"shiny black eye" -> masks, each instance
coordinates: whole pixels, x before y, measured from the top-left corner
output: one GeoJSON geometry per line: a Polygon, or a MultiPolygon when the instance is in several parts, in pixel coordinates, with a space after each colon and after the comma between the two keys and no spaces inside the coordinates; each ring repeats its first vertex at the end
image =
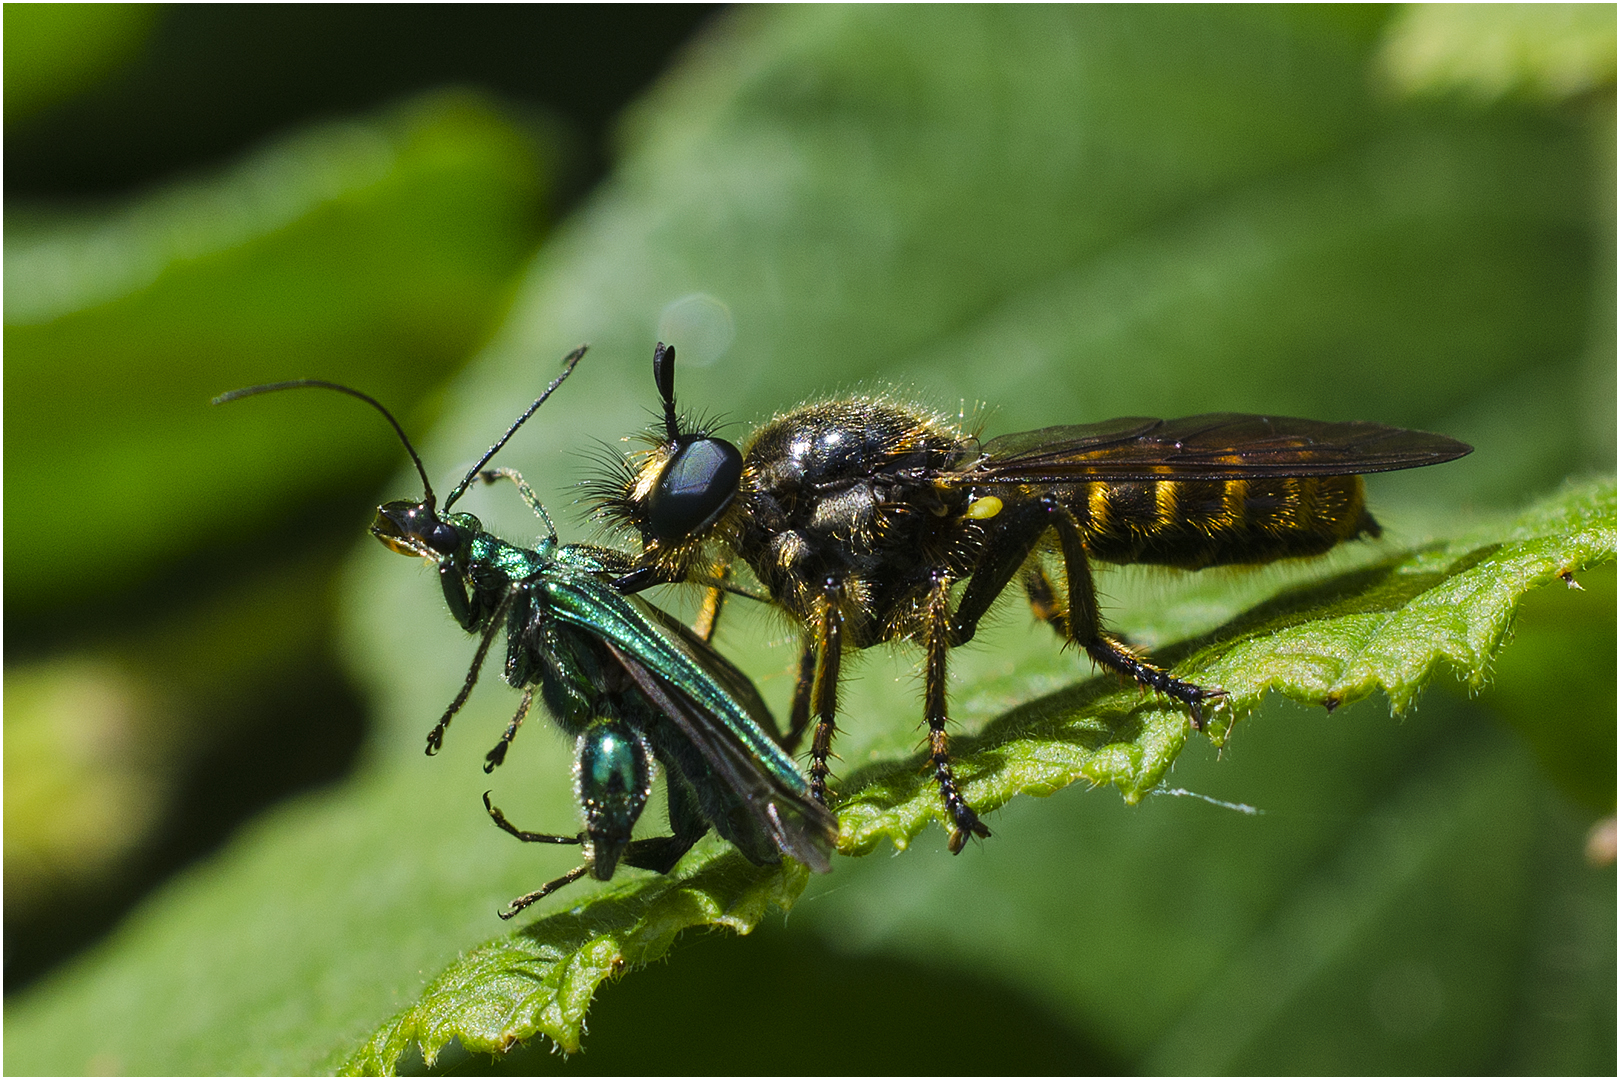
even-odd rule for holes
{"type": "Polygon", "coordinates": [[[455,527],[443,521],[437,521],[422,536],[423,540],[434,550],[442,554],[452,554],[458,547],[460,543],[460,534],[455,527]]]}
{"type": "Polygon", "coordinates": [[[696,438],[678,447],[649,498],[647,521],[652,538],[666,542],[684,539],[711,525],[736,496],[742,471],[742,455],[734,445],[722,439],[696,438]]]}

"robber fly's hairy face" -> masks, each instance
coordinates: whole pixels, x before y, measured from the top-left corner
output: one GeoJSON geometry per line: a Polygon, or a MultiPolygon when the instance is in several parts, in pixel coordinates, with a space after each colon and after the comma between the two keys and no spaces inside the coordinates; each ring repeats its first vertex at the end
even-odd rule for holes
{"type": "Polygon", "coordinates": [[[586,484],[596,517],[613,527],[632,531],[641,542],[640,564],[656,568],[657,577],[666,582],[685,580],[695,573],[708,543],[728,535],[748,504],[737,499],[747,482],[743,475],[743,454],[734,444],[713,433],[711,423],[674,417],[672,398],[666,421],[639,437],[640,448],[627,455],[611,452],[598,476],[586,484]]]}

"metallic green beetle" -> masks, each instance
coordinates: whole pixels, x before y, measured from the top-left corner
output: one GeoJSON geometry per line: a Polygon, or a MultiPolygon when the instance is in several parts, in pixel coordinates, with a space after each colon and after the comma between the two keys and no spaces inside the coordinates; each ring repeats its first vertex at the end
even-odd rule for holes
{"type": "Polygon", "coordinates": [[[438,751],[448,725],[468,698],[494,640],[506,630],[505,680],[524,692],[520,708],[486,762],[486,773],[502,762],[536,692],[562,728],[576,737],[575,789],[585,824],[578,836],[531,833],[514,828],[484,794],[486,808],[497,825],[526,842],[582,845],[583,865],[508,905],[504,919],[583,875],[608,881],[620,864],[667,873],[711,827],[757,865],[774,864],[785,854],[825,873],[836,832],[835,818],[810,795],[808,780],[772,736],[776,722],[747,677],[666,612],[609,586],[630,568],[629,557],[607,548],[561,543],[539,498],[514,470],[484,467],[571,372],[585,351],[583,347],[566,358],[564,371],[472,468],[439,509],[424,466],[398,422],[379,402],[351,388],[317,379],[253,386],[221,395],[215,403],[282,390],[317,387],[347,394],[374,406],[394,427],[422,478],[424,498],[381,505],[370,531],[390,549],[435,563],[450,611],[463,628],[481,637],[463,687],[428,736],[428,754],[438,751]],[[474,480],[512,480],[547,530],[534,549],[511,544],[488,533],[474,515],[448,512],[474,480]],[[664,768],[672,835],[632,840],[631,833],[651,793],[654,759],[664,768]]]}

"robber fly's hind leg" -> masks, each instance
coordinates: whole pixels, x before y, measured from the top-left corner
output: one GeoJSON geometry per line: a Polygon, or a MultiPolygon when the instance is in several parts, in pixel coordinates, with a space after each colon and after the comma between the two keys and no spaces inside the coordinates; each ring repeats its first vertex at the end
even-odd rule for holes
{"type": "Polygon", "coordinates": [[[1045,567],[1035,564],[1026,569],[1023,580],[1026,597],[1036,617],[1047,623],[1065,641],[1072,639],[1067,606],[1045,567]]]}
{"type": "Polygon", "coordinates": [[[928,598],[924,646],[925,652],[925,716],[929,729],[930,762],[952,827],[947,847],[953,854],[960,853],[971,835],[986,839],[992,834],[963,797],[955,779],[950,760],[946,695],[947,654],[951,644],[953,624],[949,604],[950,578],[942,574],[935,583],[928,598]]]}
{"type": "Polygon", "coordinates": [[[1054,515],[1061,546],[1069,589],[1067,621],[1071,638],[1098,664],[1120,673],[1187,706],[1195,729],[1202,731],[1204,724],[1201,702],[1226,696],[1222,689],[1202,687],[1174,677],[1164,670],[1139,658],[1123,644],[1103,632],[1093,579],[1078,527],[1068,511],[1058,507],[1054,515]]]}

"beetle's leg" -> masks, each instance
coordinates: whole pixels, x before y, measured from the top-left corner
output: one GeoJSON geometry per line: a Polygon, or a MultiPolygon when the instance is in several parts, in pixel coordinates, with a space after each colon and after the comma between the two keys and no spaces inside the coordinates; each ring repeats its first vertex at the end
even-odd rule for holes
{"type": "MultiPolygon", "coordinates": [[[[486,810],[496,825],[523,842],[569,845],[578,845],[583,842],[579,836],[563,836],[529,832],[517,829],[491,801],[489,792],[485,792],[483,798],[486,810]]],[[[590,864],[586,863],[530,893],[511,901],[506,909],[498,913],[503,920],[511,919],[527,907],[589,873],[590,864]]]]}
{"type": "Polygon", "coordinates": [[[782,745],[790,753],[796,749],[809,723],[813,688],[817,664],[817,655],[814,637],[807,636],[801,652],[789,719],[789,728],[782,745]]]}
{"type": "Polygon", "coordinates": [[[925,650],[925,716],[929,729],[930,760],[952,828],[948,843],[949,849],[954,855],[962,850],[971,834],[985,839],[992,834],[960,794],[951,766],[948,743],[946,697],[946,657],[951,644],[952,621],[949,606],[950,578],[941,573],[936,579],[928,599],[923,645],[925,650]]]}
{"type": "Polygon", "coordinates": [[[531,705],[535,690],[531,687],[525,690],[518,709],[498,743],[486,756],[485,772],[489,773],[502,764],[510,746],[531,705]]]}
{"type": "Polygon", "coordinates": [[[502,920],[509,920],[519,914],[527,907],[565,886],[585,876],[589,870],[589,864],[583,864],[535,891],[510,901],[506,909],[497,913],[502,920]]]}
{"type": "Polygon", "coordinates": [[[1072,640],[1085,649],[1095,662],[1132,678],[1139,684],[1158,691],[1188,706],[1194,728],[1202,731],[1204,724],[1200,703],[1210,699],[1224,697],[1226,692],[1217,688],[1204,688],[1177,678],[1160,668],[1139,658],[1124,645],[1102,631],[1094,584],[1078,526],[1068,511],[1059,507],[1055,515],[1069,588],[1068,620],[1072,640]]]}
{"type": "Polygon", "coordinates": [[[829,773],[828,759],[831,755],[831,743],[835,733],[838,684],[842,647],[842,617],[838,602],[842,597],[843,590],[840,582],[830,578],[826,583],[820,600],[814,646],[819,662],[812,690],[816,723],[811,746],[809,775],[811,796],[824,806],[827,801],[826,779],[829,773]]]}
{"type": "Polygon", "coordinates": [[[685,783],[672,777],[668,781],[668,816],[673,835],[636,840],[627,845],[620,860],[623,864],[664,874],[669,873],[692,846],[708,832],[710,826],[703,818],[692,793],[685,783]]]}
{"type": "Polygon", "coordinates": [[[557,537],[556,529],[545,508],[538,496],[517,470],[507,467],[497,467],[481,471],[480,477],[484,482],[492,484],[502,479],[509,479],[516,485],[523,500],[543,520],[548,532],[547,539],[555,541],[557,537]]]}
{"type": "Polygon", "coordinates": [[[438,569],[442,591],[452,616],[461,627],[469,632],[475,629],[479,621],[473,600],[469,594],[467,580],[455,562],[448,560],[439,564],[438,569]]]}
{"type": "Polygon", "coordinates": [[[453,701],[428,735],[426,753],[431,756],[441,748],[444,733],[452,719],[465,703],[471,693],[494,639],[504,625],[505,617],[520,586],[515,585],[507,591],[491,616],[463,685],[453,701]]]}
{"type": "MultiPolygon", "coordinates": [[[[674,835],[636,840],[626,845],[620,857],[620,864],[667,874],[709,829],[691,794],[683,784],[672,781],[669,786],[669,819],[674,835]]],[[[502,919],[510,919],[527,907],[590,873],[593,866],[588,862],[534,891],[511,901],[505,911],[499,913],[502,919]]],[[[516,829],[492,803],[486,791],[484,798],[486,809],[496,824],[510,834],[526,842],[577,845],[583,843],[581,838],[527,832],[516,829]]]]}
{"type": "Polygon", "coordinates": [[[487,812],[497,826],[522,841],[530,843],[542,843],[564,845],[579,845],[584,842],[580,836],[565,836],[553,834],[535,833],[517,829],[491,801],[490,792],[486,791],[482,797],[487,812]]]}

